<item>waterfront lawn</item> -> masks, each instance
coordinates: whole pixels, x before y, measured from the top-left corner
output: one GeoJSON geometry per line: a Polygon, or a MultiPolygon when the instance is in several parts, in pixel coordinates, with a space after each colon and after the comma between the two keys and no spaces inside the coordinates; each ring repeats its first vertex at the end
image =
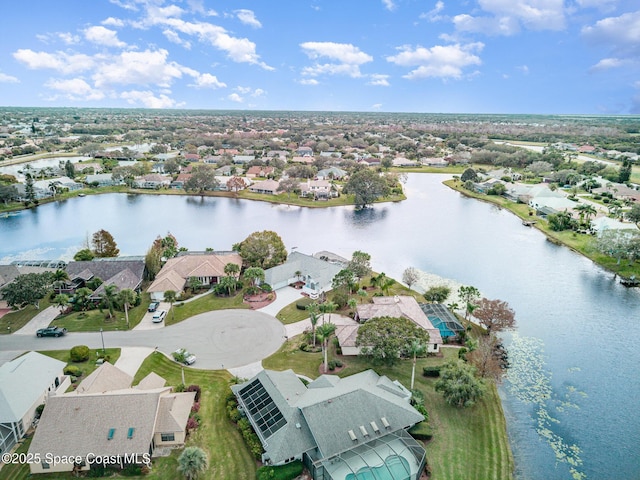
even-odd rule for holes
{"type": "Polygon", "coordinates": [[[177,323],[195,315],[215,310],[230,309],[247,309],[251,307],[243,302],[243,294],[240,290],[235,296],[229,297],[221,297],[211,293],[191,301],[181,302],[175,302],[165,318],[165,325],[171,325],[177,323]]]}
{"type": "Polygon", "coordinates": [[[39,302],[39,310],[33,305],[29,305],[22,309],[15,311],[11,311],[0,318],[0,334],[9,334],[15,332],[24,326],[39,313],[50,306],[51,303],[48,295],[39,302]]]}
{"type": "MultiPolygon", "coordinates": [[[[426,446],[428,463],[432,480],[453,480],[465,478],[476,478],[500,480],[513,478],[513,460],[506,431],[506,425],[500,399],[494,384],[489,385],[483,400],[472,408],[460,409],[446,405],[441,394],[435,391],[435,379],[422,377],[422,367],[440,365],[457,357],[457,348],[443,347],[443,357],[428,357],[417,361],[415,387],[425,395],[425,405],[429,413],[429,427],[433,432],[433,438],[426,446]]],[[[313,378],[318,377],[322,357],[320,353],[304,353],[297,348],[301,340],[299,335],[283,345],[280,350],[263,361],[264,368],[276,370],[291,368],[297,373],[313,378]]],[[[347,366],[336,374],[343,377],[371,368],[379,373],[410,387],[412,360],[403,360],[393,367],[373,366],[366,357],[336,357],[333,350],[328,359],[338,358],[347,366]]]]}
{"type": "MultiPolygon", "coordinates": [[[[226,395],[231,376],[227,371],[206,371],[184,367],[185,385],[198,384],[201,389],[200,410],[201,424],[195,432],[189,435],[186,446],[198,446],[205,450],[209,459],[209,468],[200,477],[221,480],[254,480],[256,475],[256,462],[248,450],[239,432],[226,415],[226,395]]],[[[150,372],[154,372],[167,380],[167,384],[176,386],[182,382],[181,377],[182,367],[159,352],[154,352],[143,362],[134,379],[135,385],[150,372]]],[[[173,480],[181,476],[177,471],[177,460],[183,449],[173,450],[170,456],[154,460],[151,473],[143,478],[154,480],[173,480]]]]}

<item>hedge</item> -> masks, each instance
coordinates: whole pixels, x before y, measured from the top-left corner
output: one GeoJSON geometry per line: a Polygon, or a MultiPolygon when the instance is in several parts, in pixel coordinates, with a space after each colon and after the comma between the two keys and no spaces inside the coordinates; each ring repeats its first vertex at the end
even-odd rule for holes
{"type": "Polygon", "coordinates": [[[70,353],[70,357],[71,361],[76,362],[84,362],[88,360],[90,356],[90,350],[88,346],[84,345],[78,345],[71,348],[70,353]]]}
{"type": "Polygon", "coordinates": [[[294,462],[280,466],[265,466],[258,468],[256,476],[257,480],[292,480],[294,479],[303,473],[304,467],[301,461],[294,461],[294,462]]]}
{"type": "Polygon", "coordinates": [[[306,297],[296,302],[296,308],[299,310],[306,310],[307,305],[309,305],[317,301],[310,298],[306,297]]]}
{"type": "Polygon", "coordinates": [[[430,377],[439,377],[440,375],[441,366],[428,366],[423,368],[423,376],[430,377]]]}

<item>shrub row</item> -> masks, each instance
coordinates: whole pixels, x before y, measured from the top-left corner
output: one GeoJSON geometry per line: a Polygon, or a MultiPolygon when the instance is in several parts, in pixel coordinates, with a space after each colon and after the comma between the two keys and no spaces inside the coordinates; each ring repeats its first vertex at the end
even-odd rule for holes
{"type": "Polygon", "coordinates": [[[237,407],[238,405],[234,394],[229,390],[226,399],[226,411],[230,420],[235,423],[240,431],[247,446],[254,457],[258,460],[262,460],[262,454],[264,451],[261,443],[248,420],[242,416],[237,407]]]}
{"type": "Polygon", "coordinates": [[[339,360],[332,360],[328,362],[328,369],[331,371],[335,370],[335,368],[339,368],[343,366],[343,363],[339,360]]]}
{"type": "Polygon", "coordinates": [[[257,471],[257,480],[292,480],[294,479],[303,473],[304,467],[301,461],[294,461],[294,462],[280,466],[266,466],[260,467],[257,471]]]}
{"type": "Polygon", "coordinates": [[[441,366],[428,366],[423,368],[423,376],[430,377],[439,377],[440,375],[441,366]]]}

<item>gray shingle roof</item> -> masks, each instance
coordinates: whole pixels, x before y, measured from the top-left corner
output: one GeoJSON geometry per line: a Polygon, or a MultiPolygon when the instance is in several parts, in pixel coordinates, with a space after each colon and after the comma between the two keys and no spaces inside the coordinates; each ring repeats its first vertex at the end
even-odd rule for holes
{"type": "Polygon", "coordinates": [[[265,270],[265,282],[271,285],[276,285],[295,277],[295,273],[299,271],[304,275],[310,276],[316,282],[320,285],[320,289],[330,286],[333,279],[338,272],[342,269],[340,266],[296,251],[291,253],[284,264],[265,270]]]}
{"type": "MultiPolygon", "coordinates": [[[[117,279],[119,274],[128,269],[140,282],[143,278],[145,267],[144,260],[103,260],[99,261],[74,261],[69,263],[66,268],[67,273],[70,279],[79,277],[86,280],[89,271],[95,277],[99,278],[104,281],[111,279],[117,279]]],[[[127,280],[127,285],[131,283],[129,274],[123,277],[127,280]]],[[[115,281],[112,283],[121,288],[115,281]]],[[[123,286],[122,288],[132,288],[128,286],[123,286]]]]}

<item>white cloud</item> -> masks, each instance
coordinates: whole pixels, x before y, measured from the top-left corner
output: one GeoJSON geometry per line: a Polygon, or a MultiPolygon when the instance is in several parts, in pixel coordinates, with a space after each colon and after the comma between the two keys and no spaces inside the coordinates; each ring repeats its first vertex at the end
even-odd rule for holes
{"type": "Polygon", "coordinates": [[[259,89],[255,89],[251,95],[251,96],[255,98],[265,95],[266,93],[267,92],[262,89],[258,88],[259,89]]]}
{"type": "Polygon", "coordinates": [[[219,88],[223,88],[227,86],[224,82],[219,81],[217,77],[208,73],[206,73],[197,75],[195,79],[195,83],[190,85],[198,88],[213,88],[211,89],[219,88]]]}
{"type": "Polygon", "coordinates": [[[422,13],[419,17],[421,19],[425,19],[431,22],[435,22],[444,19],[440,14],[444,8],[444,1],[438,0],[435,5],[433,9],[426,13],[422,13]]]}
{"type": "Polygon", "coordinates": [[[626,13],[617,17],[610,17],[599,20],[595,25],[583,27],[582,34],[586,39],[595,44],[600,45],[604,44],[620,50],[636,50],[640,45],[640,10],[632,13],[626,13]]]}
{"type": "Polygon", "coordinates": [[[620,68],[626,66],[632,65],[634,63],[631,59],[611,58],[605,58],[600,60],[597,64],[593,65],[590,69],[591,72],[595,72],[604,71],[616,68],[620,68]]]}
{"type": "Polygon", "coordinates": [[[299,79],[299,83],[303,85],[313,85],[311,86],[319,85],[319,84],[318,80],[311,78],[304,78],[300,80],[299,79]]]}
{"type": "Polygon", "coordinates": [[[126,46],[126,43],[121,41],[117,38],[117,32],[102,26],[93,26],[84,30],[84,34],[86,39],[91,42],[100,45],[122,48],[126,46]]]}
{"type": "Polygon", "coordinates": [[[252,91],[250,87],[246,87],[238,86],[237,88],[236,86],[236,91],[237,91],[241,94],[246,94],[252,91]]]}
{"type": "Polygon", "coordinates": [[[0,83],[20,83],[19,79],[16,77],[0,72],[0,83]]]}
{"type": "Polygon", "coordinates": [[[378,86],[390,86],[390,84],[388,80],[389,76],[390,75],[378,74],[372,74],[369,76],[370,80],[368,83],[369,85],[378,86]]]}
{"type": "Polygon", "coordinates": [[[254,28],[261,28],[262,26],[261,22],[255,17],[255,13],[251,10],[245,9],[240,9],[235,11],[237,17],[243,24],[248,25],[254,28]]]}
{"type": "Polygon", "coordinates": [[[234,89],[240,94],[238,97],[241,95],[249,95],[255,98],[259,97],[265,94],[266,92],[262,89],[259,88],[254,90],[253,88],[249,87],[238,86],[234,89]]]}
{"type": "Polygon", "coordinates": [[[396,8],[396,6],[393,0],[382,0],[382,2],[385,8],[390,11],[394,11],[396,8]]]}
{"type": "Polygon", "coordinates": [[[522,66],[518,66],[515,68],[524,74],[524,75],[528,75],[529,73],[529,67],[526,65],[520,65],[522,66]]]}
{"type": "Polygon", "coordinates": [[[135,0],[131,1],[132,0],[109,0],[109,2],[118,6],[126,10],[135,11],[139,10],[138,9],[135,0]]]}
{"type": "Polygon", "coordinates": [[[614,10],[619,0],[576,0],[578,5],[583,8],[595,8],[602,11],[609,11],[614,10]]]}
{"type": "Polygon", "coordinates": [[[126,24],[123,20],[116,18],[112,17],[108,17],[108,18],[102,21],[102,25],[105,25],[117,27],[122,27],[126,24]]]}
{"type": "Polygon", "coordinates": [[[378,110],[382,108],[383,104],[379,103],[375,103],[377,104],[373,104],[371,108],[375,110],[378,110]]]}
{"type": "Polygon", "coordinates": [[[463,69],[472,65],[481,65],[481,60],[477,55],[484,47],[483,43],[477,42],[463,45],[458,44],[443,46],[438,45],[430,48],[404,46],[399,48],[400,53],[396,55],[387,57],[388,61],[400,66],[411,67],[417,67],[406,75],[403,78],[416,79],[435,77],[444,79],[449,78],[460,79],[463,74],[463,69]]]}
{"type": "Polygon", "coordinates": [[[480,33],[491,35],[512,35],[524,28],[535,31],[544,30],[561,30],[565,28],[565,9],[563,0],[479,0],[479,4],[482,10],[490,16],[474,16],[467,14],[457,15],[452,19],[457,31],[480,33]]]}
{"type": "Polygon", "coordinates": [[[156,85],[162,87],[168,87],[174,79],[181,78],[183,73],[191,74],[195,72],[174,62],[167,62],[168,52],[163,49],[153,51],[147,50],[139,52],[135,51],[126,51],[114,56],[98,65],[93,76],[96,86],[115,85],[119,84],[156,85]]]}
{"type": "Polygon", "coordinates": [[[51,79],[45,83],[45,87],[63,93],[65,98],[76,101],[81,100],[87,101],[94,100],[100,100],[104,98],[104,93],[91,87],[86,81],[80,78],[75,78],[71,79],[51,79]]]}
{"type": "Polygon", "coordinates": [[[31,69],[52,69],[71,74],[89,70],[95,66],[95,58],[88,55],[82,54],[68,54],[64,52],[57,52],[53,53],[43,52],[36,52],[30,49],[20,49],[13,53],[14,58],[31,69]]]}
{"type": "Polygon", "coordinates": [[[120,93],[120,98],[125,99],[128,103],[133,105],[142,104],[144,107],[158,109],[171,108],[178,106],[175,101],[165,94],[161,94],[157,96],[151,91],[141,91],[133,90],[120,93]]]}
{"type": "Polygon", "coordinates": [[[312,59],[316,60],[325,57],[340,63],[327,63],[323,64],[317,63],[312,66],[306,67],[301,71],[304,76],[337,75],[347,75],[356,78],[362,76],[360,69],[360,65],[373,61],[373,57],[363,52],[357,47],[353,45],[330,42],[305,42],[300,45],[304,52],[312,59]]]}
{"type": "Polygon", "coordinates": [[[240,95],[236,93],[231,93],[227,98],[233,102],[242,103],[244,100],[240,95]]]}
{"type": "Polygon", "coordinates": [[[188,41],[183,39],[174,31],[169,29],[165,29],[162,33],[170,42],[183,46],[185,49],[190,50],[191,48],[191,43],[188,41]]]}
{"type": "Polygon", "coordinates": [[[59,32],[57,35],[59,39],[63,41],[64,44],[71,45],[76,44],[80,42],[80,38],[78,35],[74,35],[68,32],[59,32]]]}

